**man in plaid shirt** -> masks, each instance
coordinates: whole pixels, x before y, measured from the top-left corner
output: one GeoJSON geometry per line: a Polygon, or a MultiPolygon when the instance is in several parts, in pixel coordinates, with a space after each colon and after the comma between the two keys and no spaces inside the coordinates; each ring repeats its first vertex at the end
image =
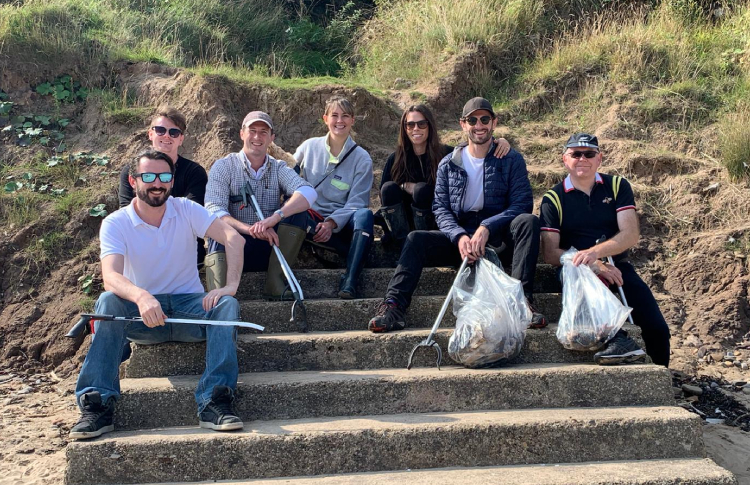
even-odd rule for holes
{"type": "MultiPolygon", "coordinates": [[[[305,229],[285,223],[279,224],[284,218],[308,210],[318,197],[315,189],[284,162],[273,158],[267,154],[268,147],[275,138],[273,124],[269,115],[260,111],[252,111],[244,118],[240,132],[243,143],[242,150],[217,160],[210,169],[205,197],[205,206],[208,211],[215,214],[245,237],[243,272],[254,271],[267,271],[265,294],[268,298],[276,299],[282,296],[286,287],[279,261],[271,252],[271,244],[277,244],[288,263],[293,266],[305,237],[305,229]],[[253,189],[265,219],[259,220],[247,194],[247,205],[243,206],[242,193],[247,182],[253,189]],[[284,206],[280,207],[281,194],[289,198],[284,206]]],[[[223,286],[226,279],[227,267],[223,246],[211,240],[205,263],[208,290],[223,286]]]]}

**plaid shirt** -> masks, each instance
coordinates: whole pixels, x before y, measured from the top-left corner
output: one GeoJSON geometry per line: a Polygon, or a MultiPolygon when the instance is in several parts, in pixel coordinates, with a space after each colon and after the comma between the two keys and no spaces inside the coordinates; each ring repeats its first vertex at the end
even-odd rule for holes
{"type": "Polygon", "coordinates": [[[250,175],[244,161],[246,157],[241,153],[231,153],[227,157],[217,160],[210,169],[205,197],[205,208],[211,213],[221,217],[227,214],[244,223],[253,224],[259,220],[250,201],[246,207],[240,209],[241,202],[229,202],[230,196],[241,195],[246,182],[249,181],[257,199],[264,217],[269,217],[272,213],[280,208],[280,197],[282,193],[287,197],[291,197],[294,191],[301,187],[310,185],[283,162],[267,156],[265,163],[266,168],[260,179],[256,179],[250,175]]]}

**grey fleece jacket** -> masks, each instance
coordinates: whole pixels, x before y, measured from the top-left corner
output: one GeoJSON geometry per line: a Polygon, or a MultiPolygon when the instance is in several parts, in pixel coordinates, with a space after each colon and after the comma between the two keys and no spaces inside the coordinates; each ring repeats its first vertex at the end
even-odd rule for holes
{"type": "MultiPolygon", "coordinates": [[[[312,207],[324,217],[333,220],[337,226],[333,232],[339,232],[349,221],[356,210],[369,207],[369,196],[373,183],[372,161],[368,152],[359,146],[343,161],[338,164],[329,162],[329,153],[326,147],[326,136],[308,139],[299,146],[294,155],[301,168],[300,175],[314,187],[317,185],[318,197],[312,207]]],[[[338,157],[342,158],[355,143],[350,136],[338,157]]]]}

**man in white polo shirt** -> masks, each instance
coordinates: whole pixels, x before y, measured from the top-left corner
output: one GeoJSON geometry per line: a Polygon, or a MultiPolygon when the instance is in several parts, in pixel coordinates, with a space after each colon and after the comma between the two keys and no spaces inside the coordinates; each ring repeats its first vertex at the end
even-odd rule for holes
{"type": "Polygon", "coordinates": [[[102,275],[106,291],[97,300],[95,313],[128,317],[141,316],[143,323],[96,322],[94,337],[76,384],[76,397],[82,415],[69,434],[72,439],[92,438],[113,430],[114,406],[120,394],[119,369],[124,345],[128,340],[141,344],[152,344],[170,341],[195,342],[206,340],[206,367],[195,392],[200,426],[221,431],[240,429],[244,425],[234,412],[232,404],[237,381],[236,327],[164,323],[164,318],[173,317],[225,321],[239,321],[239,305],[234,296],[239,284],[242,265],[244,240],[236,231],[198,204],[187,199],[170,197],[175,166],[170,157],[158,151],[146,151],[131,163],[129,180],[137,195],[129,205],[111,214],[103,221],[100,231],[102,275]],[[226,257],[231,263],[226,285],[205,293],[195,264],[197,249],[196,238],[210,237],[226,246],[226,257]]]}

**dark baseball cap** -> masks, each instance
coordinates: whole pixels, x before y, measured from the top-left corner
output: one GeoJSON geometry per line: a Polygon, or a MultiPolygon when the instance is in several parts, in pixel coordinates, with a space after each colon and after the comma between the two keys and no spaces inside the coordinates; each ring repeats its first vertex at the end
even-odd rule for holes
{"type": "Polygon", "coordinates": [[[246,115],[242,123],[242,128],[244,128],[255,122],[259,121],[265,123],[273,131],[273,123],[271,117],[267,113],[260,111],[252,111],[246,115]]]}
{"type": "Polygon", "coordinates": [[[585,147],[594,148],[598,150],[599,148],[598,140],[596,136],[585,133],[577,133],[570,136],[565,145],[565,149],[579,147],[585,147]]]}
{"type": "Polygon", "coordinates": [[[470,100],[464,105],[462,113],[462,118],[465,118],[470,115],[475,111],[480,110],[488,110],[494,119],[495,115],[493,110],[492,105],[487,99],[480,97],[475,97],[470,100]]]}

